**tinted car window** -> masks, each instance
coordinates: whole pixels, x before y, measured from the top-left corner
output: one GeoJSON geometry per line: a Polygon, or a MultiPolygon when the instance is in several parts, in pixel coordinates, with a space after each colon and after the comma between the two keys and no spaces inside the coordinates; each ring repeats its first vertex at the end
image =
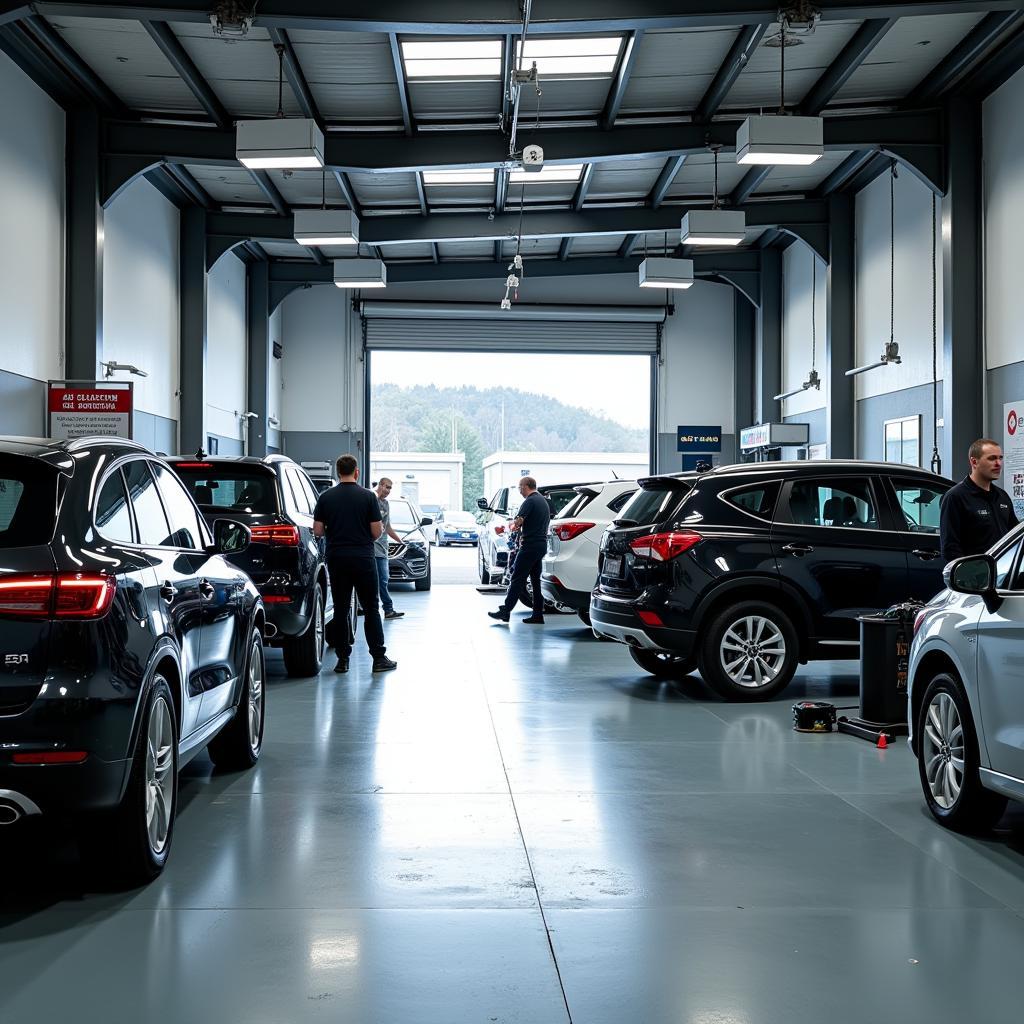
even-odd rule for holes
{"type": "Polygon", "coordinates": [[[656,523],[674,514],[692,489],[692,484],[680,481],[678,485],[670,487],[659,485],[638,490],[621,510],[620,519],[627,520],[643,525],[656,523]]]}
{"type": "MultiPolygon", "coordinates": [[[[1007,589],[1010,584],[1010,575],[1021,546],[1021,540],[1013,544],[997,558],[996,563],[995,585],[996,589],[1007,589]]],[[[1018,573],[1016,582],[1020,582],[1020,574],[1018,573]]]]}
{"type": "Polygon", "coordinates": [[[573,499],[563,506],[559,513],[551,518],[567,519],[574,517],[593,500],[594,495],[587,492],[583,492],[575,495],[573,499]]]}
{"type": "Polygon", "coordinates": [[[297,471],[296,475],[306,495],[309,504],[310,516],[315,508],[318,498],[318,493],[309,477],[301,471],[297,471]]]}
{"type": "Polygon", "coordinates": [[[171,533],[152,474],[145,460],[134,460],[125,465],[123,469],[126,483],[134,511],[139,533],[139,543],[148,546],[162,546],[167,544],[171,533]]]}
{"type": "Polygon", "coordinates": [[[940,501],[945,490],[902,481],[892,480],[901,516],[901,524],[899,528],[915,532],[939,534],[940,501]]]}
{"type": "Polygon", "coordinates": [[[12,455],[0,455],[0,549],[49,543],[55,527],[57,500],[57,472],[50,467],[36,460],[12,455]]]}
{"type": "Polygon", "coordinates": [[[161,464],[153,464],[171,528],[171,532],[165,542],[165,546],[193,549],[197,549],[203,546],[203,539],[198,514],[183,485],[167,467],[161,464]]]}
{"type": "Polygon", "coordinates": [[[102,536],[109,540],[133,543],[134,539],[129,503],[120,470],[115,470],[107,478],[100,490],[97,500],[95,519],[97,529],[102,536]]]}
{"type": "Polygon", "coordinates": [[[616,513],[621,512],[627,503],[636,493],[636,491],[627,491],[620,495],[612,501],[608,503],[609,510],[616,513]]]}
{"type": "Polygon", "coordinates": [[[740,489],[729,492],[723,496],[731,504],[752,515],[765,519],[770,519],[774,510],[779,486],[777,482],[765,482],[754,486],[740,489]]]}
{"type": "Polygon", "coordinates": [[[548,502],[553,516],[557,516],[565,506],[577,496],[577,493],[573,487],[545,490],[544,495],[548,502]]]}
{"type": "Polygon", "coordinates": [[[843,479],[839,480],[800,480],[793,483],[789,499],[789,511],[792,522],[799,525],[829,526],[845,528],[878,529],[878,520],[869,481],[865,479],[843,479]]]}
{"type": "Polygon", "coordinates": [[[275,479],[271,473],[240,465],[212,463],[207,466],[193,466],[174,464],[174,469],[201,509],[227,510],[257,514],[271,514],[278,511],[275,479]]]}
{"type": "Polygon", "coordinates": [[[298,471],[291,469],[287,469],[285,474],[290,485],[295,507],[298,512],[304,515],[312,515],[312,507],[304,489],[298,471]]]}

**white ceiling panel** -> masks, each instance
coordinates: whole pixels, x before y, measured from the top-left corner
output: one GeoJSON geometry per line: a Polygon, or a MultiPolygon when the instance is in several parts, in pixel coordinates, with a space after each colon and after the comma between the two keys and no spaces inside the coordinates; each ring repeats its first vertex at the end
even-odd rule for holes
{"type": "Polygon", "coordinates": [[[539,183],[509,184],[507,205],[511,208],[518,210],[521,196],[525,187],[525,201],[528,207],[531,203],[568,203],[574,195],[577,186],[577,182],[537,182],[539,183]]]}
{"type": "Polygon", "coordinates": [[[401,103],[388,40],[384,35],[334,33],[292,32],[290,36],[299,62],[321,114],[328,120],[367,121],[401,118],[401,103]]]}
{"type": "Polygon", "coordinates": [[[601,235],[599,236],[574,237],[571,249],[571,255],[593,254],[613,254],[617,252],[624,239],[625,235],[601,235]]]}
{"type": "Polygon", "coordinates": [[[978,14],[904,17],[899,19],[838,93],[837,99],[843,101],[895,99],[904,97],[961,41],[984,15],[978,14]]]}
{"type": "MultiPolygon", "coordinates": [[[[670,197],[684,195],[712,195],[714,184],[714,158],[709,152],[689,155],[666,194],[670,197]]],[[[736,165],[732,154],[722,153],[719,159],[719,194],[723,196],[730,192],[742,179],[748,168],[736,165]]]]}
{"type": "MultiPolygon", "coordinates": [[[[446,260],[470,259],[479,260],[493,258],[493,242],[489,240],[477,242],[462,241],[458,242],[439,242],[439,250],[441,259],[446,260]]],[[[500,278],[501,274],[500,265],[496,265],[496,278],[500,278]]]]}
{"type": "Polygon", "coordinates": [[[396,260],[433,259],[433,249],[431,243],[416,243],[413,244],[380,246],[381,254],[385,261],[392,259],[396,260]]]}
{"type": "Polygon", "coordinates": [[[410,100],[414,119],[434,119],[461,120],[494,118],[495,124],[501,107],[501,86],[499,82],[474,81],[412,81],[409,86],[410,100]]]}
{"type": "Polygon", "coordinates": [[[362,122],[371,123],[392,121],[400,124],[402,120],[402,111],[397,86],[392,83],[336,84],[310,83],[310,90],[317,108],[326,121],[362,122]]]}
{"type": "Polygon", "coordinates": [[[849,156],[848,152],[829,152],[813,164],[805,166],[776,166],[756,194],[791,191],[796,192],[805,192],[815,188],[849,156]]]}
{"type": "Polygon", "coordinates": [[[344,198],[333,174],[329,172],[324,176],[320,171],[302,170],[294,170],[289,174],[282,171],[272,170],[268,173],[288,204],[298,206],[320,206],[325,190],[327,205],[333,207],[344,206],[344,198]]]}
{"type": "Polygon", "coordinates": [[[267,204],[267,200],[265,195],[247,171],[242,167],[235,168],[217,167],[205,165],[187,165],[187,169],[216,202],[229,205],[235,202],[267,204]]]}
{"type": "Polygon", "coordinates": [[[588,196],[593,197],[623,195],[630,196],[645,195],[650,191],[664,167],[664,160],[654,161],[627,161],[603,162],[596,165],[592,178],[588,196]]]}
{"type": "MultiPolygon", "coordinates": [[[[543,94],[540,100],[541,118],[548,118],[563,114],[597,114],[603,110],[612,84],[608,76],[591,79],[546,80],[541,82],[543,94]]],[[[527,127],[536,120],[537,98],[531,87],[527,86],[523,88],[520,105],[520,124],[527,127]]]]}
{"type": "Polygon", "coordinates": [[[310,259],[310,253],[306,247],[293,243],[278,241],[259,242],[266,253],[271,257],[279,258],[310,259]]]}
{"type": "Polygon", "coordinates": [[[477,184],[479,185],[437,186],[426,186],[425,191],[429,206],[476,205],[488,206],[493,204],[495,196],[495,185],[477,184]]]}
{"type": "Polygon", "coordinates": [[[370,174],[366,173],[350,173],[349,179],[360,205],[367,206],[398,205],[403,206],[418,206],[419,202],[415,179],[413,173],[370,174]]]}

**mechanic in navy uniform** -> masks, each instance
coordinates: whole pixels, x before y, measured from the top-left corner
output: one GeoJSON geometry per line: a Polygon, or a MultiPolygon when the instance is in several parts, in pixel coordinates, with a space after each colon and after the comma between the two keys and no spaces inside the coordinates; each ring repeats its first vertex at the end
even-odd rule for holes
{"type": "Polygon", "coordinates": [[[942,500],[940,512],[940,541],[942,558],[946,563],[958,557],[984,553],[1018,523],[1011,499],[1006,492],[995,484],[1002,471],[1004,456],[998,443],[990,439],[977,439],[969,448],[970,474],[946,493],[942,500]]]}
{"type": "MultiPolygon", "coordinates": [[[[326,537],[326,556],[335,610],[344,623],[345,610],[349,608],[353,588],[364,612],[364,635],[373,660],[372,671],[376,673],[396,669],[397,663],[387,657],[378,602],[378,577],[373,545],[383,532],[381,509],[376,494],[358,484],[359,473],[357,460],[351,455],[343,455],[336,461],[339,483],[320,494],[314,512],[314,533],[316,537],[326,537]]],[[[336,630],[337,664],[334,671],[340,673],[348,672],[351,647],[346,628],[336,630]]]]}
{"type": "Polygon", "coordinates": [[[524,500],[509,530],[520,533],[520,546],[504,603],[497,611],[488,613],[489,617],[505,622],[510,621],[510,613],[525,590],[526,579],[531,580],[533,608],[532,615],[522,621],[529,624],[544,624],[543,611],[544,601],[540,586],[541,564],[547,549],[547,536],[551,515],[550,505],[545,497],[538,493],[535,479],[525,475],[519,482],[519,491],[524,500]]]}

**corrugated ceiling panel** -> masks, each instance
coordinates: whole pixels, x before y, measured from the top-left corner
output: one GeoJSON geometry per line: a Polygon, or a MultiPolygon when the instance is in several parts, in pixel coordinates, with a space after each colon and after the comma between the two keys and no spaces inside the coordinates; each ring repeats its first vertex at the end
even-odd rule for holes
{"type": "Polygon", "coordinates": [[[374,174],[359,173],[351,173],[349,179],[360,203],[365,206],[392,205],[418,205],[418,196],[414,175],[409,173],[374,174]]]}
{"type": "MultiPolygon", "coordinates": [[[[712,195],[714,182],[714,161],[711,154],[702,153],[689,156],[678,173],[668,191],[668,196],[687,195],[712,195]]],[[[722,153],[719,160],[719,193],[724,195],[733,189],[740,181],[748,169],[735,164],[732,154],[722,153]]]]}
{"type": "Polygon", "coordinates": [[[980,14],[902,17],[878,44],[861,67],[854,73],[838,94],[838,100],[846,101],[902,98],[910,92],[963,38],[984,15],[980,14]]]}
{"type": "MultiPolygon", "coordinates": [[[[528,239],[523,239],[520,250],[525,260],[553,255],[557,255],[561,244],[559,239],[528,239]]],[[[503,242],[503,259],[511,260],[516,251],[516,243],[513,239],[503,242]]],[[[526,277],[530,276],[528,263],[526,269],[526,277]]]]}
{"type": "Polygon", "coordinates": [[[187,165],[187,169],[216,202],[229,204],[233,202],[256,203],[265,204],[267,200],[265,195],[249,174],[242,168],[228,168],[203,165],[187,165]]]}
{"type": "Polygon", "coordinates": [[[140,24],[133,21],[55,17],[48,20],[67,42],[129,108],[166,112],[198,113],[202,109],[191,92],[140,24]]]}
{"type": "Polygon", "coordinates": [[[414,118],[429,119],[439,117],[454,119],[486,118],[492,115],[496,122],[501,106],[501,87],[499,82],[475,81],[414,81],[409,84],[410,101],[414,118]]]}
{"type": "Polygon", "coordinates": [[[592,197],[618,195],[646,195],[654,185],[664,165],[662,160],[657,161],[609,162],[596,165],[588,195],[592,197]]]}
{"type": "Polygon", "coordinates": [[[280,171],[269,171],[273,181],[289,205],[308,206],[316,206],[321,204],[325,185],[326,189],[326,199],[328,206],[339,207],[344,206],[344,199],[333,174],[329,173],[324,176],[320,171],[296,170],[287,175],[280,171]]]}
{"type": "Polygon", "coordinates": [[[383,122],[393,121],[400,124],[402,117],[401,105],[397,87],[394,83],[332,84],[310,83],[310,89],[318,109],[326,121],[341,120],[348,122],[383,122]]]}
{"type": "Polygon", "coordinates": [[[329,259],[344,258],[351,258],[357,256],[357,246],[319,246],[320,250],[325,257],[329,259]]]}
{"type": "Polygon", "coordinates": [[[493,257],[493,241],[485,241],[481,242],[439,242],[440,255],[442,259],[478,259],[483,260],[493,257]]]}
{"type": "Polygon", "coordinates": [[[343,35],[356,42],[361,46],[382,45],[388,48],[389,44],[388,36],[383,33],[362,33],[354,34],[329,32],[301,29],[288,29],[288,36],[293,45],[306,44],[320,44],[331,45],[331,39],[343,35]]]}
{"type": "Polygon", "coordinates": [[[417,243],[415,244],[380,246],[381,252],[384,259],[406,260],[417,259],[433,259],[433,249],[431,243],[417,243]]]}
{"type": "Polygon", "coordinates": [[[401,106],[388,38],[384,35],[300,32],[290,34],[298,60],[322,115],[328,119],[363,120],[401,118],[401,106]],[[298,41],[296,35],[308,41],[298,41]]]}
{"type": "MultiPolygon", "coordinates": [[[[592,79],[567,79],[542,81],[541,118],[564,114],[596,114],[603,110],[612,84],[611,77],[603,77],[592,79]]],[[[524,87],[520,105],[520,125],[527,126],[535,121],[537,103],[536,96],[529,87],[524,87]]]]}
{"type": "Polygon", "coordinates": [[[822,158],[809,166],[776,166],[767,180],[755,194],[790,191],[799,192],[808,191],[820,185],[831,172],[836,169],[849,154],[848,152],[826,152],[822,158]]]}
{"type": "Polygon", "coordinates": [[[272,257],[281,258],[310,259],[310,254],[308,249],[295,243],[275,241],[269,241],[265,242],[259,242],[263,249],[272,257]]]}
{"type": "Polygon", "coordinates": [[[617,252],[625,236],[621,235],[609,235],[605,236],[575,237],[572,243],[571,253],[576,255],[583,254],[613,254],[617,252]]]}
{"type": "Polygon", "coordinates": [[[435,186],[427,185],[425,190],[428,204],[432,206],[459,205],[493,205],[495,194],[495,185],[479,184],[481,185],[435,186]]]}

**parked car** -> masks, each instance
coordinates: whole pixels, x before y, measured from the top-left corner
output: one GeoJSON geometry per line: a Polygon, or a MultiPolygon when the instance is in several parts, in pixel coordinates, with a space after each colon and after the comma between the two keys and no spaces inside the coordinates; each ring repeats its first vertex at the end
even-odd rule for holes
{"type": "MultiPolygon", "coordinates": [[[[500,488],[489,502],[484,498],[478,499],[477,504],[480,513],[478,517],[478,571],[482,584],[495,583],[503,577],[508,561],[508,549],[505,536],[508,525],[515,517],[522,500],[517,485],[500,488]]],[[[541,485],[538,490],[548,501],[552,516],[558,515],[562,508],[577,495],[576,484],[541,485]]]]}
{"type": "Polygon", "coordinates": [[[208,524],[219,518],[231,518],[249,527],[252,542],[245,550],[231,555],[231,561],[250,576],[263,596],[268,618],[278,630],[271,644],[283,649],[286,670],[291,677],[316,676],[320,670],[334,615],[323,545],[314,537],[312,515],[318,495],[306,473],[293,460],[281,455],[258,457],[207,457],[202,452],[196,457],[175,456],[167,459],[198,505],[208,524]]]}
{"type": "Polygon", "coordinates": [[[911,748],[917,757],[923,794],[931,814],[946,827],[961,831],[987,830],[1000,819],[1009,799],[1024,801],[1024,569],[1024,526],[1016,528],[987,554],[958,559],[945,568],[945,588],[917,615],[908,671],[908,714],[911,748]]]}
{"type": "Polygon", "coordinates": [[[920,469],[902,465],[827,461],[735,465],[706,472],[647,478],[602,539],[598,582],[592,596],[590,613],[595,633],[629,644],[636,664],[656,675],[670,676],[699,669],[705,681],[725,699],[763,700],[783,691],[800,662],[856,656],[859,651],[859,616],[908,599],[929,600],[942,586],[938,531],[940,499],[952,482],[920,469]]]}
{"type": "Polygon", "coordinates": [[[541,588],[545,598],[558,608],[576,612],[585,624],[590,625],[590,599],[597,577],[600,540],[604,530],[619,514],[638,488],[636,481],[613,481],[601,484],[585,485],[575,487],[576,495],[551,522],[548,538],[548,551],[542,565],[541,588]]]}
{"type": "Polygon", "coordinates": [[[252,768],[261,754],[265,717],[263,641],[273,633],[256,586],[227,558],[246,550],[250,531],[234,521],[216,520],[209,529],[185,488],[165,464],[137,443],[106,437],[66,441],[0,438],[0,662],[0,827],[37,815],[70,815],[78,822],[82,846],[126,884],[151,880],[165,867],[173,838],[179,769],[205,748],[219,768],[252,768]]]}
{"type": "Polygon", "coordinates": [[[408,498],[389,498],[391,527],[403,539],[399,541],[389,540],[389,578],[391,583],[404,582],[413,582],[417,591],[425,591],[431,588],[431,567],[430,546],[423,529],[432,522],[408,498]]]}
{"type": "Polygon", "coordinates": [[[468,544],[476,546],[478,539],[478,527],[473,515],[469,512],[448,510],[438,512],[428,530],[428,534],[438,547],[454,544],[468,544]]]}

